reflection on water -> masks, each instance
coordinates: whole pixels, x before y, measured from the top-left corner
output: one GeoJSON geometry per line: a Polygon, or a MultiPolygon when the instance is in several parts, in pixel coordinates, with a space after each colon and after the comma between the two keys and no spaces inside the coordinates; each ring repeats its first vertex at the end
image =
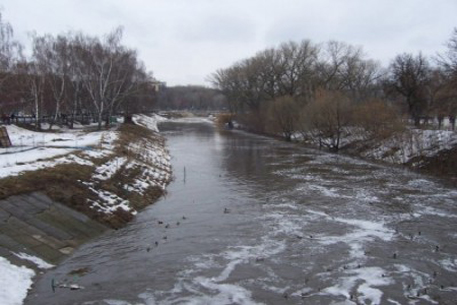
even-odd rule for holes
{"type": "Polygon", "coordinates": [[[429,178],[400,169],[373,164],[343,156],[323,153],[298,146],[240,132],[217,131],[208,123],[183,123],[171,122],[160,125],[171,151],[175,179],[169,188],[167,196],[138,215],[137,219],[124,229],[112,232],[80,249],[57,269],[51,271],[40,280],[27,300],[28,304],[359,304],[453,304],[457,291],[457,227],[457,190],[447,188],[429,178]],[[53,293],[49,283],[53,280],[79,283],[85,289],[74,291],[60,289],[53,293]],[[80,276],[68,275],[70,271],[88,267],[88,273],[80,276]]]}

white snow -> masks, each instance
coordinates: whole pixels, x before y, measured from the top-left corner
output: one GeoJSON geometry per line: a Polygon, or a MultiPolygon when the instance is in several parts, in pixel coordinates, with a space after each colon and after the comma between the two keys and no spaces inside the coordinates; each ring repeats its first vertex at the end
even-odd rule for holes
{"type": "MultiPolygon", "coordinates": [[[[407,163],[416,157],[431,157],[444,150],[448,150],[457,146],[457,131],[446,130],[422,129],[416,129],[410,128],[405,131],[397,133],[388,138],[374,142],[365,150],[361,152],[361,156],[366,158],[373,159],[396,164],[403,164],[407,163]]],[[[340,141],[340,149],[357,142],[361,142],[370,141],[370,135],[362,129],[350,127],[345,129],[345,134],[340,141]]],[[[318,141],[311,136],[307,136],[305,141],[308,141],[315,145],[319,145],[318,141]]],[[[328,144],[333,141],[330,139],[320,139],[324,144],[328,144]]],[[[297,135],[296,139],[300,141],[304,141],[303,135],[297,135]]]]}
{"type": "Polygon", "coordinates": [[[366,304],[381,304],[382,291],[376,287],[389,285],[393,283],[393,279],[383,276],[386,271],[378,267],[366,267],[364,268],[356,269],[344,272],[346,275],[338,280],[338,284],[324,289],[323,293],[334,295],[342,295],[349,299],[350,299],[350,292],[357,286],[355,298],[357,299],[359,303],[366,304]]]}
{"type": "Polygon", "coordinates": [[[409,162],[415,157],[423,156],[424,157],[432,157],[441,151],[450,149],[457,146],[457,132],[453,131],[437,130],[432,130],[412,129],[379,142],[380,144],[362,153],[363,157],[386,161],[392,163],[401,164],[409,162]]]}
{"type": "Polygon", "coordinates": [[[327,236],[323,239],[319,240],[320,243],[324,245],[329,245],[344,242],[350,247],[350,253],[352,258],[359,259],[364,257],[364,244],[373,240],[378,239],[385,241],[389,241],[393,239],[394,235],[394,231],[385,227],[385,223],[365,220],[351,219],[335,217],[331,218],[324,213],[311,211],[309,212],[323,216],[334,221],[346,224],[354,228],[344,235],[332,236],[327,236]]]}
{"type": "Polygon", "coordinates": [[[447,258],[440,261],[440,265],[445,269],[451,272],[457,272],[457,259],[449,258],[447,258]]]}
{"type": "Polygon", "coordinates": [[[15,253],[13,254],[20,258],[26,260],[33,262],[39,269],[49,269],[55,267],[54,265],[48,263],[40,258],[22,252],[20,253],[15,253]]]}
{"type": "Polygon", "coordinates": [[[74,155],[75,152],[86,151],[104,150],[102,141],[106,142],[106,138],[112,137],[113,131],[99,131],[87,133],[81,130],[68,130],[64,132],[36,132],[21,128],[14,125],[8,125],[7,128],[9,136],[13,146],[6,148],[0,148],[0,178],[9,176],[18,175],[26,171],[32,171],[44,168],[47,168],[66,163],[91,164],[89,160],[86,160],[74,155]]]}
{"type": "MultiPolygon", "coordinates": [[[[157,186],[164,189],[171,177],[171,166],[169,152],[158,144],[145,140],[134,143],[130,143],[128,149],[140,158],[115,157],[112,152],[115,147],[113,142],[118,139],[119,133],[114,130],[108,130],[88,132],[79,129],[69,130],[55,130],[44,132],[34,132],[10,124],[6,127],[13,147],[5,148],[0,148],[0,178],[51,167],[61,164],[73,163],[94,166],[93,159],[108,158],[105,163],[95,168],[90,181],[79,181],[88,187],[96,196],[97,200],[88,200],[86,204],[103,213],[110,214],[120,208],[134,215],[138,213],[130,206],[130,202],[109,191],[102,188],[101,183],[111,178],[122,169],[141,169],[140,174],[134,182],[124,187],[127,191],[141,194],[150,187],[157,186]]],[[[0,304],[5,305],[11,305],[22,304],[36,272],[25,267],[18,267],[10,263],[7,259],[0,257],[0,304]]],[[[134,117],[134,121],[152,130],[157,132],[157,122],[164,119],[156,115],[152,117],[142,115],[134,117]]],[[[54,267],[41,259],[24,253],[13,253],[19,258],[33,262],[40,269],[46,269],[54,267]]]]}
{"type": "Polygon", "coordinates": [[[123,157],[117,157],[115,158],[110,160],[104,164],[100,166],[95,170],[95,175],[91,178],[101,180],[106,180],[110,178],[127,162],[127,158],[123,157]]]}
{"type": "Polygon", "coordinates": [[[140,114],[141,115],[136,115],[133,117],[133,121],[137,124],[157,132],[159,131],[157,126],[158,122],[166,121],[167,119],[159,115],[155,114],[151,116],[144,115],[140,114]]]}
{"type": "Polygon", "coordinates": [[[32,284],[32,279],[35,275],[34,271],[23,266],[19,267],[14,265],[9,262],[6,258],[0,257],[0,299],[2,305],[17,305],[22,304],[27,294],[28,290],[32,284]]]}

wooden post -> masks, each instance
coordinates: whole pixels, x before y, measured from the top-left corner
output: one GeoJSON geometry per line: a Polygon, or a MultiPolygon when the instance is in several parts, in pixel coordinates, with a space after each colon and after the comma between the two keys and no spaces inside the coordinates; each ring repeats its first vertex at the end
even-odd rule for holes
{"type": "Polygon", "coordinates": [[[8,147],[12,146],[12,144],[9,137],[6,127],[0,127],[0,147],[8,147]]]}

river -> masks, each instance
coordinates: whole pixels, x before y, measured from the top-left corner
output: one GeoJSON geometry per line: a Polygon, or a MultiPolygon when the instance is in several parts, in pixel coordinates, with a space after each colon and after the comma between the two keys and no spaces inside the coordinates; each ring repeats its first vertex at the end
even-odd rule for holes
{"type": "Polygon", "coordinates": [[[454,304],[457,294],[457,190],[443,185],[440,181],[397,167],[386,166],[339,155],[322,152],[297,145],[237,131],[218,131],[208,122],[197,121],[163,122],[160,127],[171,152],[174,177],[166,196],[137,215],[136,219],[123,229],[112,231],[78,249],[74,254],[54,269],[39,277],[24,304],[101,304],[118,305],[141,304],[447,304],[454,304]],[[83,289],[52,288],[52,284],[76,284],[83,289]]]}

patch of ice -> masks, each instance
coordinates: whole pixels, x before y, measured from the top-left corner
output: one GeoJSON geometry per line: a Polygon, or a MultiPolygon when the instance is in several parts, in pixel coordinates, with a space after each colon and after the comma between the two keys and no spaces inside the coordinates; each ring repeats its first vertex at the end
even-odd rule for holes
{"type": "Polygon", "coordinates": [[[431,181],[424,179],[415,179],[408,182],[408,186],[414,187],[415,188],[432,187],[436,187],[436,184],[431,181]]]}
{"type": "Polygon", "coordinates": [[[357,199],[364,202],[379,202],[379,198],[377,196],[371,195],[369,191],[362,189],[363,190],[358,190],[355,197],[357,199]]]}
{"type": "Polygon", "coordinates": [[[208,118],[200,117],[189,117],[187,118],[173,118],[168,120],[172,122],[193,123],[204,123],[213,124],[213,121],[208,118]]]}
{"type": "MultiPolygon", "coordinates": [[[[133,304],[126,301],[120,300],[108,299],[104,299],[103,302],[107,305],[133,305],[133,304]]],[[[95,305],[99,303],[97,302],[87,302],[83,304],[86,305],[95,305]]],[[[152,304],[150,303],[148,303],[148,305],[152,304]]]]}
{"type": "Polygon", "coordinates": [[[330,220],[349,225],[356,228],[343,235],[333,236],[327,236],[323,239],[319,239],[319,242],[324,245],[330,245],[342,242],[347,243],[351,250],[350,253],[352,258],[364,258],[364,244],[374,240],[377,238],[386,241],[392,240],[394,236],[394,231],[388,228],[386,228],[384,222],[377,222],[366,220],[353,219],[338,217],[331,217],[324,213],[310,210],[310,213],[324,217],[330,220]]]}
{"type": "Polygon", "coordinates": [[[414,214],[415,217],[419,217],[425,215],[430,215],[448,218],[457,218],[457,215],[452,213],[430,207],[431,206],[427,206],[417,210],[414,214]]]}
{"type": "Polygon", "coordinates": [[[345,197],[338,193],[338,192],[336,188],[329,188],[321,185],[310,184],[298,189],[302,191],[305,190],[317,191],[320,193],[325,196],[334,198],[338,198],[345,197]]]}
{"type": "Polygon", "coordinates": [[[448,271],[453,272],[457,272],[457,259],[448,258],[446,259],[440,260],[439,262],[442,268],[446,269],[448,271]]]}
{"type": "Polygon", "coordinates": [[[386,273],[382,268],[376,267],[366,267],[358,269],[349,270],[344,273],[347,275],[338,280],[338,284],[324,289],[321,291],[324,293],[337,296],[341,295],[347,298],[348,300],[351,299],[351,291],[356,287],[356,295],[352,297],[357,299],[360,303],[367,304],[381,304],[382,291],[376,287],[389,285],[393,283],[392,279],[382,275],[386,273]]]}
{"type": "Polygon", "coordinates": [[[296,205],[289,203],[282,203],[278,204],[273,204],[269,205],[273,208],[280,209],[285,209],[298,210],[298,207],[296,205]]]}
{"type": "Polygon", "coordinates": [[[199,277],[194,280],[207,289],[214,291],[218,291],[218,294],[211,296],[207,295],[198,297],[194,296],[190,298],[183,298],[182,302],[187,299],[186,304],[240,304],[246,305],[257,304],[265,304],[252,300],[252,293],[246,289],[240,286],[232,284],[225,284],[215,283],[207,278],[199,277]]]}
{"type": "Polygon", "coordinates": [[[303,223],[305,222],[305,217],[296,215],[292,215],[286,212],[273,212],[275,213],[270,213],[262,217],[261,219],[267,221],[271,229],[269,233],[273,236],[280,236],[301,235],[303,223]]]}

